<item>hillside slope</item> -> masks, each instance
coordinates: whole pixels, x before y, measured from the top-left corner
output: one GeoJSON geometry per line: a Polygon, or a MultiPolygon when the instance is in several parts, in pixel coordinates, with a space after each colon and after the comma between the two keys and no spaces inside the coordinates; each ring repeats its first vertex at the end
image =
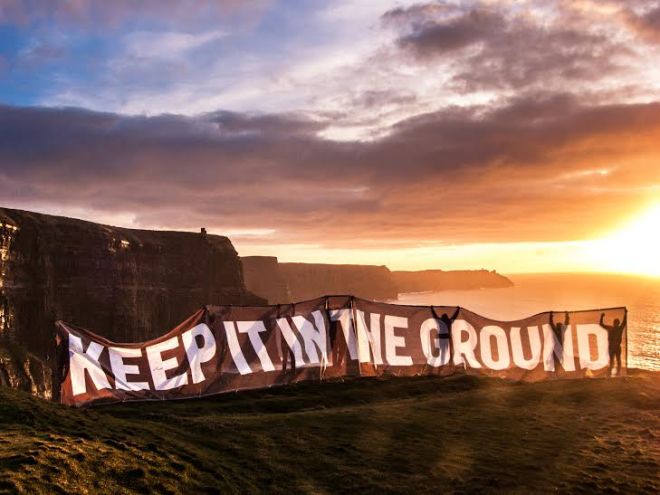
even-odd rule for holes
{"type": "Polygon", "coordinates": [[[520,492],[581,491],[659,492],[660,375],[640,371],[631,377],[612,380],[559,381],[531,384],[512,384],[497,380],[463,376],[445,379],[431,377],[384,380],[362,379],[341,383],[307,384],[259,392],[233,394],[205,400],[122,405],[85,410],[75,410],[36,399],[22,392],[0,388],[0,492],[48,493],[67,492],[245,493],[267,490],[274,492],[451,492],[516,491],[520,492]]]}

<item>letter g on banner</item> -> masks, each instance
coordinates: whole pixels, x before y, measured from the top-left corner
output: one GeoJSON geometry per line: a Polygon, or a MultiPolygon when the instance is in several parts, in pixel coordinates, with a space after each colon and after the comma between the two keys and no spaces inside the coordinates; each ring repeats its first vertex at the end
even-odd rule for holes
{"type": "Polygon", "coordinates": [[[439,367],[448,364],[450,357],[449,341],[448,338],[440,339],[441,335],[448,335],[448,329],[444,323],[434,318],[429,318],[423,322],[420,328],[420,339],[423,353],[426,358],[429,365],[435,367],[439,367]]]}

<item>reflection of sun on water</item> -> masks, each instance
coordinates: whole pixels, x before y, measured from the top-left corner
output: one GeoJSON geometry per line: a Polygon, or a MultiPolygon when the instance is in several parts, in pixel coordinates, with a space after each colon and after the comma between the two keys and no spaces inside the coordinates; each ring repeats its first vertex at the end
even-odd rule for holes
{"type": "Polygon", "coordinates": [[[660,204],[646,211],[642,215],[620,230],[607,237],[589,243],[585,253],[587,257],[586,263],[604,271],[632,273],[656,276],[660,276],[660,204]]]}

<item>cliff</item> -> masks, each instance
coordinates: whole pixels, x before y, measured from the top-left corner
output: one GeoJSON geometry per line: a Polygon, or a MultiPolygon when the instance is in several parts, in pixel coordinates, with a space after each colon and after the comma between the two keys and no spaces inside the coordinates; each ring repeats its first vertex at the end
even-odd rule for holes
{"type": "Polygon", "coordinates": [[[43,377],[49,371],[42,369],[44,363],[52,363],[53,321],[60,319],[88,328],[114,341],[122,342],[143,341],[162,335],[204,304],[264,304],[264,300],[248,292],[243,283],[241,263],[228,237],[195,233],[136,230],[106,226],[84,221],[4,208],[0,208],[0,383],[48,396],[50,385],[43,377]]]}
{"type": "Polygon", "coordinates": [[[412,271],[390,271],[386,266],[317,264],[299,263],[279,263],[276,257],[259,256],[241,257],[247,289],[257,295],[266,299],[272,304],[294,302],[330,294],[351,294],[368,299],[377,300],[389,300],[396,299],[399,293],[450,290],[470,290],[474,289],[510,287],[514,284],[507,278],[493,271],[481,270],[450,271],[436,270],[412,271]]]}
{"type": "Polygon", "coordinates": [[[256,295],[265,299],[271,304],[287,303],[292,301],[287,282],[281,272],[277,257],[263,256],[248,256],[240,258],[242,263],[245,284],[248,290],[256,295]]]}
{"type": "Polygon", "coordinates": [[[448,290],[470,290],[484,288],[501,288],[514,286],[508,278],[493,271],[483,270],[463,270],[457,271],[425,270],[423,271],[392,271],[392,277],[398,289],[399,293],[448,290]]]}
{"type": "Polygon", "coordinates": [[[386,266],[360,265],[309,264],[304,263],[279,263],[280,271],[288,285],[292,302],[313,298],[328,294],[349,294],[366,299],[377,300],[389,300],[397,298],[397,289],[393,282],[390,271],[386,266]]]}

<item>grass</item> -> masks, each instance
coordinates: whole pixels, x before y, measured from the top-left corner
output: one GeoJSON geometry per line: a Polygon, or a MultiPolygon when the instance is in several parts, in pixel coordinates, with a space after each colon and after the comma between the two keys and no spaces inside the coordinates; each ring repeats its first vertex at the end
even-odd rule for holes
{"type": "Polygon", "coordinates": [[[427,377],[384,380],[368,379],[319,384],[302,384],[284,388],[219,396],[211,399],[161,403],[128,404],[79,410],[49,403],[9,389],[0,389],[0,492],[59,493],[244,493],[268,491],[293,493],[448,492],[460,493],[487,492],[564,492],[659,493],[660,373],[638,372],[631,377],[609,380],[553,381],[531,384],[512,384],[500,380],[463,376],[443,379],[427,377]]]}

